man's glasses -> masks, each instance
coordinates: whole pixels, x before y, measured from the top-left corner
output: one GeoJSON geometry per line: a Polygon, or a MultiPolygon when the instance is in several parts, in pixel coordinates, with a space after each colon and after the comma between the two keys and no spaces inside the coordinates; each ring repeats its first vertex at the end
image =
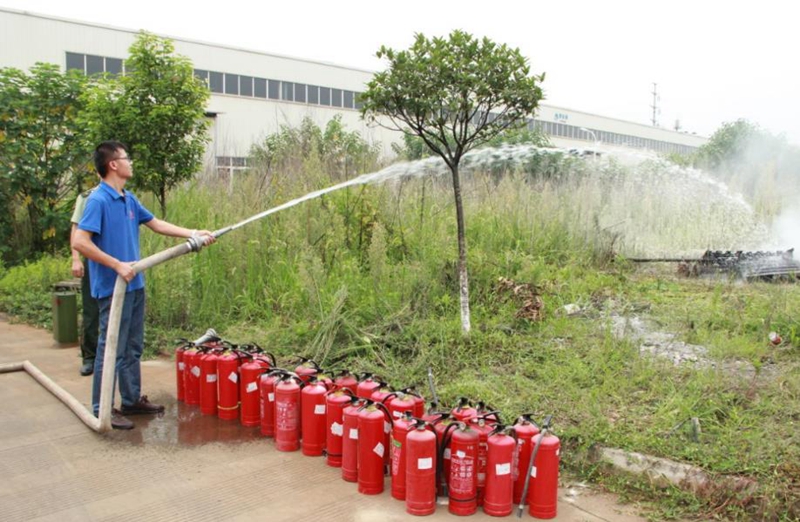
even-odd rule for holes
{"type": "Polygon", "coordinates": [[[129,157],[116,157],[118,158],[113,158],[112,161],[116,160],[117,161],[127,161],[130,163],[128,164],[133,164],[133,159],[129,157]]]}

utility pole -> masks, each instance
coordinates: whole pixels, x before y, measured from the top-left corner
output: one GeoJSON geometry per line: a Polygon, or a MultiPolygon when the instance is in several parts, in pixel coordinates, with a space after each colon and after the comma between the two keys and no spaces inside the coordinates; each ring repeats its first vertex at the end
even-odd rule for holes
{"type": "Polygon", "coordinates": [[[652,96],[653,94],[653,102],[651,106],[652,110],[652,119],[651,121],[653,126],[658,126],[657,115],[659,111],[658,108],[658,102],[659,98],[657,92],[657,83],[652,83],[653,87],[652,96]]]}

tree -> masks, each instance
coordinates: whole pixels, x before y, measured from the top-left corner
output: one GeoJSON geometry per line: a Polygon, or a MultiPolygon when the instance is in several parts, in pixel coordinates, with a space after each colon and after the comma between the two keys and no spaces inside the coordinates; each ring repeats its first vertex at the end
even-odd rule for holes
{"type": "Polygon", "coordinates": [[[93,144],[113,138],[127,145],[135,162],[135,174],[131,181],[132,187],[152,192],[158,200],[162,216],[166,213],[166,192],[178,183],[191,178],[201,167],[208,136],[205,108],[210,95],[206,84],[194,76],[193,67],[188,58],[174,54],[174,47],[171,41],[142,31],[129,50],[129,56],[125,63],[125,74],[117,78],[106,78],[96,82],[88,92],[86,116],[93,144]]]}
{"type": "Polygon", "coordinates": [[[14,263],[32,254],[54,250],[65,243],[74,193],[88,167],[89,153],[80,143],[84,132],[78,117],[81,109],[80,97],[85,85],[85,76],[73,71],[63,74],[56,65],[37,63],[27,72],[12,68],[0,69],[0,177],[0,203],[4,210],[0,219],[0,252],[5,260],[14,263]]]}
{"type": "Polygon", "coordinates": [[[389,61],[387,70],[375,74],[366,91],[361,95],[362,117],[387,127],[420,137],[431,151],[442,158],[451,171],[456,211],[458,242],[458,265],[462,332],[468,333],[470,329],[469,294],[466,261],[467,250],[458,165],[468,151],[508,129],[520,126],[536,108],[543,95],[539,85],[544,79],[544,75],[531,75],[528,63],[518,50],[499,45],[486,38],[479,40],[462,31],[456,30],[449,35],[449,39],[439,38],[428,39],[419,33],[409,50],[397,51],[382,46],[376,55],[389,61]]]}

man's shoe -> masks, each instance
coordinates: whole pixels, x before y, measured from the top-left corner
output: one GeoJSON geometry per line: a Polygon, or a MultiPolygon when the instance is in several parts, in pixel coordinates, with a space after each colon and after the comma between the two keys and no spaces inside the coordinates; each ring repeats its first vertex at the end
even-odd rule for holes
{"type": "Polygon", "coordinates": [[[122,415],[118,409],[112,409],[111,424],[113,429],[124,430],[129,430],[134,428],[134,423],[122,415]]]}
{"type": "Polygon", "coordinates": [[[81,367],[80,371],[80,375],[83,376],[87,376],[92,375],[93,371],[94,363],[94,361],[84,361],[81,367]]]}
{"type": "Polygon", "coordinates": [[[150,402],[145,394],[134,404],[129,406],[122,405],[121,412],[123,415],[146,414],[154,414],[164,412],[164,406],[155,404],[150,402]]]}

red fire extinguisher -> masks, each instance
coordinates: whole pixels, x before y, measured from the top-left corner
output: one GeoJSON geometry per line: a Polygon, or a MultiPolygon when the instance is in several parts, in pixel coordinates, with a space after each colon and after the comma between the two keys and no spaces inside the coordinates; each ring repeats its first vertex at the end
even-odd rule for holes
{"type": "Polygon", "coordinates": [[[342,387],[340,388],[335,388],[326,394],[326,459],[328,466],[335,467],[342,467],[343,442],[345,433],[344,428],[344,409],[349,405],[354,394],[348,387],[342,387]]]}
{"type": "Polygon", "coordinates": [[[358,426],[358,491],[363,494],[373,495],[381,493],[384,489],[384,459],[388,450],[385,437],[388,414],[382,404],[367,401],[359,413],[358,426]]]}
{"type": "Polygon", "coordinates": [[[429,515],[435,512],[436,504],[437,438],[431,430],[426,429],[429,425],[420,419],[415,419],[412,430],[407,433],[405,448],[406,476],[405,484],[406,494],[405,499],[407,512],[413,515],[422,516],[429,515]]]}
{"type": "Polygon", "coordinates": [[[276,426],[275,433],[276,448],[280,451],[297,451],[300,446],[300,433],[301,389],[305,382],[293,373],[283,377],[277,384],[275,388],[275,422],[276,426]]]}
{"type": "Polygon", "coordinates": [[[342,463],[341,467],[343,480],[350,482],[358,482],[358,443],[359,439],[358,422],[361,407],[365,404],[363,399],[355,397],[350,399],[350,404],[346,406],[343,411],[343,429],[342,452],[342,463]]]}
{"type": "Polygon", "coordinates": [[[349,370],[345,369],[339,372],[335,377],[334,384],[337,389],[348,388],[353,395],[357,395],[358,380],[349,370]]]}
{"type": "Polygon", "coordinates": [[[486,514],[493,516],[506,516],[512,513],[513,488],[514,484],[512,470],[517,444],[515,431],[498,423],[488,437],[487,446],[487,459],[483,509],[486,514]]]}
{"type": "Polygon", "coordinates": [[[241,400],[240,421],[243,426],[250,427],[259,426],[260,422],[260,403],[259,384],[261,374],[271,366],[271,361],[255,355],[253,359],[241,365],[239,369],[240,381],[240,394],[241,400]]]}
{"type": "Polygon", "coordinates": [[[406,494],[406,447],[405,449],[407,435],[413,424],[411,412],[407,410],[399,416],[395,418],[392,432],[392,436],[390,445],[391,477],[391,494],[393,498],[400,500],[405,500],[406,494]]]}
{"type": "Polygon", "coordinates": [[[527,413],[520,416],[512,427],[515,433],[518,442],[517,447],[517,452],[514,466],[512,470],[512,477],[514,482],[513,501],[514,504],[522,504],[523,492],[526,476],[527,465],[530,460],[532,446],[531,442],[534,436],[541,431],[533,419],[532,414],[527,413]]]}
{"type": "Polygon", "coordinates": [[[182,344],[177,347],[175,352],[176,368],[176,378],[177,400],[181,402],[185,401],[184,371],[185,367],[184,356],[185,351],[191,348],[193,344],[185,339],[180,339],[182,344]]]}
{"type": "Polygon", "coordinates": [[[451,411],[451,415],[458,421],[464,422],[478,415],[477,409],[473,408],[470,403],[469,399],[465,397],[461,397],[457,406],[451,411]]]}
{"type": "Polygon", "coordinates": [[[263,436],[268,437],[273,437],[275,432],[275,386],[280,378],[288,373],[284,369],[274,368],[261,375],[259,387],[260,401],[260,431],[263,436]]]}
{"type": "Polygon", "coordinates": [[[486,412],[482,405],[478,409],[479,412],[483,412],[483,414],[469,419],[468,425],[479,434],[479,438],[477,460],[477,498],[478,506],[482,506],[486,481],[487,458],[488,452],[488,440],[489,434],[493,431],[495,426],[500,420],[498,411],[494,411],[486,412]]]}
{"type": "Polygon", "coordinates": [[[357,386],[356,395],[360,398],[367,400],[371,399],[373,391],[381,386],[381,381],[375,379],[373,374],[369,373],[362,373],[357,386]]]}
{"type": "Polygon", "coordinates": [[[401,390],[405,395],[413,401],[413,416],[417,418],[422,418],[425,414],[425,401],[424,397],[416,391],[415,387],[411,386],[401,390]]]}
{"type": "Polygon", "coordinates": [[[183,358],[184,366],[184,399],[187,405],[199,405],[199,391],[200,381],[199,379],[201,371],[199,364],[200,353],[197,347],[192,347],[184,352],[183,358]]]}
{"type": "MultiPolygon", "coordinates": [[[[550,432],[551,417],[547,417],[542,426],[542,432],[534,436],[532,441],[534,446],[527,469],[526,482],[524,489],[524,497],[529,506],[529,514],[535,518],[546,519],[556,518],[557,512],[557,496],[560,453],[560,440],[550,432]]],[[[521,504],[518,511],[520,517],[525,505],[521,504]]]]}
{"type": "Polygon", "coordinates": [[[451,451],[449,443],[445,436],[447,431],[450,426],[455,426],[456,421],[450,413],[442,412],[432,423],[434,433],[437,437],[437,442],[439,450],[439,466],[440,470],[437,473],[437,495],[442,496],[447,496],[447,485],[449,481],[451,461],[451,451]]]}
{"type": "Polygon", "coordinates": [[[396,420],[402,418],[405,412],[409,412],[413,417],[415,413],[416,404],[412,396],[408,395],[403,392],[395,392],[385,397],[383,401],[390,413],[392,418],[396,420]]]}
{"type": "Polygon", "coordinates": [[[295,373],[300,377],[306,385],[309,381],[311,376],[320,373],[321,369],[317,363],[314,360],[300,356],[299,358],[301,362],[296,368],[295,373]]]}
{"type": "Polygon", "coordinates": [[[217,365],[218,407],[218,418],[225,420],[235,420],[239,418],[239,373],[240,355],[232,350],[227,350],[218,356],[217,365]]]}
{"type": "Polygon", "coordinates": [[[308,456],[321,456],[326,446],[327,434],[326,396],[329,388],[321,382],[317,381],[315,376],[310,376],[309,381],[302,389],[301,398],[302,448],[302,454],[308,456]]]}
{"type": "Polygon", "coordinates": [[[199,396],[201,411],[203,415],[217,415],[217,361],[218,359],[217,350],[212,350],[200,356],[200,391],[199,396]]]}
{"type": "Polygon", "coordinates": [[[463,516],[473,514],[477,509],[477,457],[479,436],[477,432],[471,429],[464,422],[457,422],[448,427],[445,433],[446,445],[449,440],[451,461],[449,479],[447,489],[449,498],[448,511],[456,515],[463,516]]]}

